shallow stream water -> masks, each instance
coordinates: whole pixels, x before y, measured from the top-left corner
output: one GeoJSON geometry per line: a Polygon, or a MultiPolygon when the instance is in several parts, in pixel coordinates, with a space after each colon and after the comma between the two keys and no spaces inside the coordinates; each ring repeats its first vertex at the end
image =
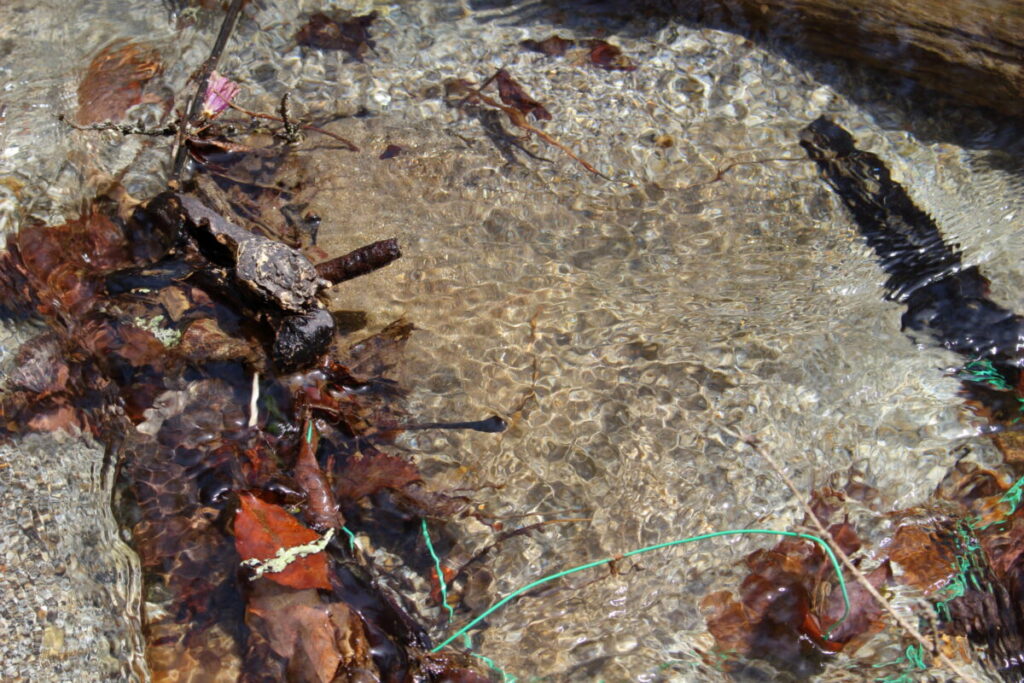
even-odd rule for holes
{"type": "MultiPolygon", "coordinates": [[[[992,282],[996,301],[1024,311],[1024,272],[1019,261],[1024,225],[1018,148],[1000,146],[1013,129],[983,114],[905,92],[849,65],[806,64],[732,34],[654,18],[625,19],[614,14],[482,9],[456,2],[361,3],[382,13],[371,31],[377,45],[362,63],[295,45],[294,33],[320,2],[264,0],[247,10],[219,68],[242,85],[241,105],[270,112],[285,91],[310,118],[359,113],[330,127],[362,148],[357,154],[311,139],[298,154],[319,189],[310,207],[323,217],[319,246],[333,255],[381,238],[397,236],[405,256],[394,266],[336,289],[334,308],[367,311],[370,331],[404,315],[417,325],[401,377],[411,390],[410,413],[425,421],[505,416],[512,426],[503,434],[412,432],[400,442],[435,487],[483,487],[472,496],[498,514],[586,518],[512,540],[487,564],[494,583],[480,587],[477,608],[541,575],[654,543],[735,527],[791,528],[803,515],[782,482],[730,433],[754,434],[803,490],[856,479],[880,490],[885,510],[910,506],[927,498],[958,456],[996,463],[999,456],[977,439],[946,370],[959,362],[953,355],[910,341],[899,329],[900,306],[882,300],[882,274],[850,221],[797,145],[798,130],[823,113],[834,117],[877,154],[992,282]],[[503,152],[478,120],[445,106],[442,84],[453,77],[480,82],[503,66],[554,115],[543,128],[611,177],[604,181],[537,139],[503,152]],[[639,67],[635,72],[607,71],[518,49],[519,42],[552,34],[588,38],[603,28],[639,67]],[[393,160],[377,158],[389,143],[403,148],[393,160]]],[[[4,509],[0,547],[10,603],[0,614],[0,629],[25,636],[6,642],[2,676],[12,680],[60,680],[82,671],[114,677],[142,676],[136,618],[138,574],[104,506],[110,483],[101,450],[40,436],[0,451],[0,488],[33,514],[4,509]],[[50,571],[40,552],[66,565],[50,571]]],[[[156,2],[32,3],[13,0],[0,6],[3,106],[0,134],[0,217],[9,231],[27,214],[55,222],[73,214],[103,176],[128,167],[127,188],[141,198],[159,188],[170,157],[166,144],[69,129],[54,118],[76,108],[75,88],[93,53],[117,37],[143,39],[159,48],[166,66],[157,95],[177,94],[210,48],[221,14],[200,9],[193,24],[156,2]]],[[[771,541],[732,537],[643,556],[634,571],[588,573],[506,607],[474,635],[474,649],[524,680],[704,680],[719,675],[700,658],[712,643],[696,603],[711,590],[737,587],[745,554],[771,541]]],[[[892,660],[897,642],[880,637],[858,656],[892,660]]],[[[32,330],[4,330],[3,351],[7,357],[32,330]]],[[[153,123],[162,111],[158,102],[137,107],[133,119],[153,123]]],[[[486,535],[469,522],[459,531],[470,548],[486,535]]]]}

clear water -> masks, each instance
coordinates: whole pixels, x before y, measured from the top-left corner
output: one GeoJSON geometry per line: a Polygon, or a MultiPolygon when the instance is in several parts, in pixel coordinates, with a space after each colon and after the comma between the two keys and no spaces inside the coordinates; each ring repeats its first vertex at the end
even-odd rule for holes
{"type": "MultiPolygon", "coordinates": [[[[846,215],[797,146],[797,131],[820,114],[831,114],[880,157],[992,280],[997,301],[1024,311],[1024,273],[1019,264],[1024,199],[1010,159],[1021,150],[989,150],[1011,130],[982,114],[899,93],[849,65],[803,65],[728,33],[651,20],[618,21],[597,14],[556,26],[554,13],[502,10],[470,11],[456,2],[371,3],[383,14],[372,30],[377,46],[362,64],[345,61],[342,53],[297,49],[293,34],[318,3],[267,0],[247,10],[219,69],[243,84],[242,106],[271,112],[286,90],[310,117],[367,111],[331,127],[363,148],[361,153],[342,152],[311,138],[301,153],[308,178],[318,178],[312,208],[324,217],[320,246],[333,255],[382,237],[398,236],[405,258],[386,270],[337,288],[336,308],[368,311],[371,329],[404,314],[418,325],[404,371],[413,413],[425,419],[479,419],[495,412],[512,420],[505,435],[415,432],[402,442],[436,486],[486,487],[473,495],[495,512],[589,518],[513,540],[487,565],[494,582],[475,598],[480,606],[542,574],[661,541],[737,527],[789,528],[802,517],[790,494],[757,456],[736,444],[728,429],[756,435],[805,489],[856,477],[879,489],[889,509],[913,505],[932,493],[972,428],[944,372],[958,360],[938,350],[915,346],[899,331],[900,308],[882,300],[880,272],[846,215]],[[502,65],[555,115],[543,128],[613,178],[603,181],[537,140],[524,143],[541,161],[517,152],[509,163],[475,120],[446,107],[441,96],[446,78],[482,80],[502,65]],[[585,38],[604,25],[640,69],[615,73],[519,50],[518,41],[552,34],[585,38]],[[404,148],[395,160],[377,159],[388,143],[404,148]],[[727,164],[782,158],[737,166],[710,183],[727,164]]],[[[54,222],[72,214],[104,176],[128,167],[128,189],[140,198],[158,187],[170,156],[164,144],[68,130],[54,116],[74,109],[78,78],[94,52],[116,37],[139,37],[159,47],[167,64],[157,94],[177,93],[211,46],[221,15],[201,10],[192,27],[154,2],[47,3],[12,0],[0,6],[4,118],[0,128],[0,217],[11,230],[26,212],[54,222]]],[[[765,541],[734,538],[641,557],[642,571],[587,574],[505,608],[474,639],[475,648],[516,676],[579,680],[706,680],[716,675],[699,657],[711,644],[696,604],[704,594],[739,584],[742,556],[765,541]]],[[[77,460],[48,460],[55,482],[70,468],[94,473],[77,484],[94,493],[65,507],[61,543],[74,543],[76,526],[93,524],[109,481],[77,460]]],[[[138,579],[125,559],[95,558],[130,568],[106,589],[120,643],[138,644],[131,608],[138,579]]],[[[38,638],[7,657],[13,675],[59,679],[38,638]]],[[[51,446],[30,440],[0,459],[37,458],[51,446]]],[[[487,542],[483,529],[468,523],[460,531],[468,548],[487,542]]],[[[982,462],[998,459],[983,442],[967,441],[982,462]]],[[[124,649],[113,654],[121,677],[134,670],[124,649]]],[[[104,537],[120,558],[116,532],[106,515],[104,537]]],[[[160,105],[137,108],[137,120],[156,121],[160,105]]],[[[0,473],[13,486],[14,468],[0,473]]]]}

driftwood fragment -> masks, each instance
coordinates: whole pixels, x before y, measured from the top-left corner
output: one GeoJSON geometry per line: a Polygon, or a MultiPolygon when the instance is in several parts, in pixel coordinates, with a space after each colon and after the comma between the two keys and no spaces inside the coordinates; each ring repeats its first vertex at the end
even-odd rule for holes
{"type": "Polygon", "coordinates": [[[320,277],[335,284],[375,271],[391,263],[401,257],[401,252],[396,239],[391,238],[364,246],[346,254],[317,265],[316,270],[320,277]]]}

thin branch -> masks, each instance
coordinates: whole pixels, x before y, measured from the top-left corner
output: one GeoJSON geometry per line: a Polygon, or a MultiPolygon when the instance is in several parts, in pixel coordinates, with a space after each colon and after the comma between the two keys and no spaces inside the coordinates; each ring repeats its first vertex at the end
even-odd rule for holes
{"type": "Polygon", "coordinates": [[[497,74],[488,79],[478,88],[469,87],[469,93],[459,102],[458,107],[463,106],[466,102],[474,100],[481,102],[486,105],[504,112],[514,126],[536,135],[548,144],[558,149],[592,173],[606,180],[612,179],[602,173],[567,147],[548,134],[529,123],[524,113],[515,107],[507,106],[482,93],[481,89],[494,80],[497,74]]]}
{"type": "Polygon", "coordinates": [[[931,643],[890,604],[875,588],[866,577],[852,562],[816,515],[807,499],[777,461],[768,452],[761,448],[753,437],[742,435],[726,427],[719,425],[722,430],[740,440],[766,461],[791,491],[812,521],[820,536],[826,540],[851,574],[904,631],[919,643],[924,649],[930,653],[958,676],[960,680],[970,683],[981,683],[969,674],[931,643]]]}
{"type": "Polygon", "coordinates": [[[198,120],[201,115],[211,76],[216,67],[234,28],[239,14],[248,0],[233,0],[226,14],[214,45],[208,58],[201,67],[196,94],[191,101],[186,113],[185,119],[179,130],[177,143],[178,145],[171,176],[172,180],[179,180],[189,154],[184,143],[191,127],[198,120]]]}
{"type": "Polygon", "coordinates": [[[56,119],[77,131],[115,131],[125,135],[138,135],[158,137],[175,135],[180,131],[176,122],[171,122],[162,128],[150,129],[137,124],[121,124],[111,121],[107,121],[84,125],[79,125],[60,114],[56,119]]]}
{"type": "Polygon", "coordinates": [[[318,133],[327,136],[336,140],[347,146],[350,151],[356,152],[360,151],[358,147],[350,141],[340,136],[318,127],[306,124],[296,124],[279,117],[262,113],[250,111],[232,103],[228,102],[229,107],[245,115],[259,119],[269,120],[284,124],[286,128],[298,126],[302,129],[318,133]]]}

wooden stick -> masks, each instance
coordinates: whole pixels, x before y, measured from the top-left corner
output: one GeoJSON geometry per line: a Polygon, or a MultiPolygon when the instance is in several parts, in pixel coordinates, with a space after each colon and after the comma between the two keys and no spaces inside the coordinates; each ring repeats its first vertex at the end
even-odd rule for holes
{"type": "Polygon", "coordinates": [[[224,50],[237,21],[238,15],[249,0],[233,0],[221,25],[219,33],[209,56],[201,67],[197,90],[186,112],[185,119],[179,128],[177,142],[177,149],[171,176],[172,181],[179,181],[188,157],[185,139],[190,133],[190,128],[200,117],[212,74],[215,69],[224,50]]]}

